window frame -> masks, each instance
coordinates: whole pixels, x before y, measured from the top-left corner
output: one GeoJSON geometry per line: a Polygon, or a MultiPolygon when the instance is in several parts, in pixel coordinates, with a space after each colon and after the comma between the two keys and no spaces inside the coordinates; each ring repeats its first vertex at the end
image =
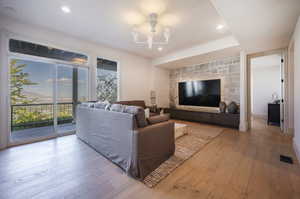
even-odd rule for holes
{"type": "Polygon", "coordinates": [[[38,42],[34,42],[22,39],[17,39],[13,37],[10,37],[8,40],[8,52],[13,54],[26,55],[39,58],[43,58],[51,60],[55,60],[61,62],[78,65],[87,66],[89,62],[89,56],[85,53],[80,52],[72,50],[67,50],[63,48],[59,48],[51,45],[49,45],[42,43],[38,42]],[[63,60],[61,59],[51,58],[43,56],[34,55],[17,52],[10,51],[10,42],[11,40],[20,41],[18,42],[23,42],[27,43],[44,47],[46,47],[62,51],[70,53],[72,53],[84,56],[87,58],[86,62],[82,63],[78,63],[70,61],[63,60]]]}

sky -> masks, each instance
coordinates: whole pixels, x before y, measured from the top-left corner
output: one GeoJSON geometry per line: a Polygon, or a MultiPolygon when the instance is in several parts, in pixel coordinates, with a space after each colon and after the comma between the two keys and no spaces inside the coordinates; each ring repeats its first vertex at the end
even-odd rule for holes
{"type": "MultiPolygon", "coordinates": [[[[29,73],[29,79],[33,82],[37,84],[35,85],[24,86],[24,92],[34,97],[38,97],[40,101],[50,101],[53,97],[53,92],[55,72],[55,65],[46,63],[29,61],[25,60],[21,60],[17,59],[17,65],[26,64],[26,67],[24,67],[23,72],[29,73]]],[[[58,83],[57,87],[58,91],[57,93],[58,101],[71,101],[72,97],[72,75],[73,77],[72,67],[63,65],[59,65],[57,69],[57,83],[58,83]]],[[[78,82],[79,80],[78,91],[79,99],[82,99],[84,96],[87,100],[88,90],[88,69],[83,68],[79,68],[78,73],[78,82]]]]}

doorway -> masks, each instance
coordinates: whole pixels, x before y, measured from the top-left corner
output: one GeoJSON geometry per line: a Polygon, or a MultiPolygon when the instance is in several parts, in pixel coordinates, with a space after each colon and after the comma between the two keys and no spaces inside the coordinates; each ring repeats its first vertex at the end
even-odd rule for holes
{"type": "Polygon", "coordinates": [[[250,78],[249,86],[250,88],[249,109],[250,128],[261,129],[270,128],[278,132],[283,131],[284,111],[284,105],[283,101],[284,97],[284,73],[283,56],[281,52],[275,52],[267,54],[259,54],[250,58],[249,62],[250,66],[249,70],[250,78]]]}

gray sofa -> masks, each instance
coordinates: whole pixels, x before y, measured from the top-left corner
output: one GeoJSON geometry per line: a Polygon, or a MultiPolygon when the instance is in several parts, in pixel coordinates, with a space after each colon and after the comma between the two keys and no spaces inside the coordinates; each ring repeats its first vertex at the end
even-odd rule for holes
{"type": "Polygon", "coordinates": [[[136,115],[128,113],[111,111],[89,107],[81,106],[77,106],[77,116],[76,120],[77,124],[77,136],[90,146],[124,170],[126,173],[135,178],[140,179],[144,178],[172,155],[173,155],[175,150],[174,137],[174,122],[166,121],[146,126],[142,128],[138,128],[136,115]]]}

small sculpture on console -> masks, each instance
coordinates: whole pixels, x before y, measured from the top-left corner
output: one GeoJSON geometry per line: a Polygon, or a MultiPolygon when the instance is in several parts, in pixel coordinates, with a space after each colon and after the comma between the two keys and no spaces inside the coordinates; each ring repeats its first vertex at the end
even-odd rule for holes
{"type": "Polygon", "coordinates": [[[236,102],[232,101],[234,102],[231,102],[228,106],[227,111],[228,109],[228,113],[234,114],[238,113],[238,110],[239,108],[236,102]]]}
{"type": "Polygon", "coordinates": [[[220,114],[221,113],[225,113],[226,112],[226,108],[227,106],[225,102],[221,101],[219,105],[220,114]]]}

